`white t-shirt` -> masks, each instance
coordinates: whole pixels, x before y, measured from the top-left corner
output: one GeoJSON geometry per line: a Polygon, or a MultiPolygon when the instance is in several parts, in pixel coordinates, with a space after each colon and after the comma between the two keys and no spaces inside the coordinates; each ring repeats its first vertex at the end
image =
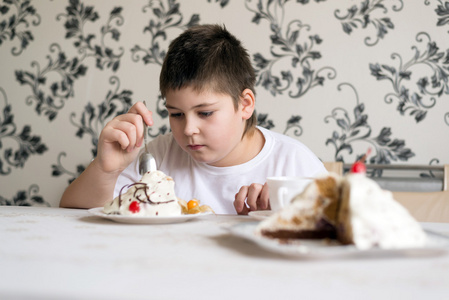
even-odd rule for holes
{"type": "MultiPolygon", "coordinates": [[[[236,214],[233,204],[236,194],[242,186],[254,183],[264,184],[269,176],[297,176],[312,177],[327,173],[325,167],[312,151],[302,143],[285,135],[270,131],[261,127],[257,127],[265,137],[265,143],[259,154],[251,160],[243,164],[229,167],[216,167],[194,161],[190,155],[180,148],[171,134],[161,135],[157,137],[148,144],[149,150],[155,158],[159,170],[172,177],[175,182],[176,196],[187,201],[193,198],[199,199],[202,205],[207,204],[218,214],[236,214]]],[[[114,196],[115,198],[123,186],[140,180],[141,177],[138,172],[138,158],[120,174],[115,187],[114,196]]]]}

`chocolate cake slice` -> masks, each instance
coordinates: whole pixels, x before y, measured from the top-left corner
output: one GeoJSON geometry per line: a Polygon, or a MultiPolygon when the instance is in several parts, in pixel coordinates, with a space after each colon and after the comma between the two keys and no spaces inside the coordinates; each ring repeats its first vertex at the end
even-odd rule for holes
{"type": "Polygon", "coordinates": [[[302,193],[293,198],[291,204],[260,223],[257,230],[262,235],[270,238],[287,239],[320,239],[327,238],[336,239],[336,228],[339,203],[340,193],[340,177],[332,175],[328,175],[325,177],[319,178],[310,183],[302,193]]]}

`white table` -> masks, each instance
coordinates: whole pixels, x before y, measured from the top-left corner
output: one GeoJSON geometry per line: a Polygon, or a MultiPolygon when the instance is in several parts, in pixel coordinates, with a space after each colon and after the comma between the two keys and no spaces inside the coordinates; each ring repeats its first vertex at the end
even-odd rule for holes
{"type": "MultiPolygon", "coordinates": [[[[224,227],[241,222],[254,221],[250,218],[242,216],[207,216],[179,224],[145,225],[122,224],[92,216],[85,210],[62,209],[58,208],[0,207],[0,299],[333,299],[449,299],[449,255],[422,258],[388,258],[313,260],[290,258],[269,252],[250,242],[231,235],[224,227]]],[[[449,223],[424,223],[426,227],[449,235],[449,223]]]]}

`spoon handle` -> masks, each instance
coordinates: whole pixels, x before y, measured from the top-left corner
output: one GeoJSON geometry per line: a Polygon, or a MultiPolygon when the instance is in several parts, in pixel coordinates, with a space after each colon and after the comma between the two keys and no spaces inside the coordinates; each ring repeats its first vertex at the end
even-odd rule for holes
{"type": "MultiPolygon", "coordinates": [[[[143,121],[144,131],[143,135],[144,135],[145,152],[149,153],[148,152],[147,145],[148,142],[147,137],[148,129],[148,125],[144,122],[146,121],[143,121]]],[[[143,105],[144,104],[147,108],[145,100],[144,102],[143,100],[143,105]]]]}

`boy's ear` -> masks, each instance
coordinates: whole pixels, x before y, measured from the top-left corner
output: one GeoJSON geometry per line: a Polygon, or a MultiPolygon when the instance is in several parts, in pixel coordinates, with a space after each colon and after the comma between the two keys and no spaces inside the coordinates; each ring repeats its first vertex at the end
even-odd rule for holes
{"type": "Polygon", "coordinates": [[[241,107],[240,108],[242,112],[242,117],[246,120],[250,118],[251,118],[255,109],[255,96],[251,89],[246,89],[242,92],[240,102],[241,107]]]}

